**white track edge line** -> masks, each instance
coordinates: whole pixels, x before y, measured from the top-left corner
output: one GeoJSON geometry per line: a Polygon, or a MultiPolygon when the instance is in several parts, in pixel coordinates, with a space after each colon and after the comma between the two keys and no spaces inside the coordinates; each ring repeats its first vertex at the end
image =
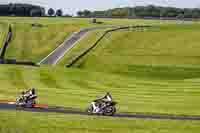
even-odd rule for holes
{"type": "Polygon", "coordinates": [[[66,53],[71,49],[79,42],[83,39],[88,35],[90,31],[87,32],[79,39],[72,45],[66,50],[65,51],[60,57],[56,59],[56,60],[53,64],[53,66],[57,64],[60,59],[63,58],[66,53]]]}
{"type": "Polygon", "coordinates": [[[57,47],[49,54],[38,63],[36,64],[40,64],[39,65],[50,56],[58,49],[64,45],[66,41],[70,40],[74,35],[82,31],[84,29],[79,30],[78,32],[74,32],[70,35],[68,36],[70,37],[66,37],[68,38],[64,40],[63,43],[62,43],[57,47]]]}

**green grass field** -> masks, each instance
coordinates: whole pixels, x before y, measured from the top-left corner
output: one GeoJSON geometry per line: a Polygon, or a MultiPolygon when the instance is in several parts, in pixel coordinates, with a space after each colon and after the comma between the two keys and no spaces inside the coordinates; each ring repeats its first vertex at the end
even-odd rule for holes
{"type": "Polygon", "coordinates": [[[96,26],[92,24],[90,24],[88,19],[73,19],[51,18],[30,18],[0,17],[0,22],[8,23],[12,24],[14,35],[11,43],[9,47],[8,48],[6,55],[7,58],[14,58],[18,60],[27,61],[39,62],[40,61],[50,53],[58,46],[72,33],[79,30],[81,28],[91,26],[96,26]],[[43,26],[41,27],[35,27],[31,25],[33,24],[40,24],[43,26]]]}
{"type": "Polygon", "coordinates": [[[81,28],[91,26],[96,26],[92,24],[90,24],[88,19],[73,19],[51,18],[23,18],[1,17],[0,20],[1,21],[5,23],[9,23],[13,25],[14,36],[10,45],[7,51],[6,56],[8,58],[16,58],[17,60],[28,61],[38,62],[40,61],[50,53],[58,46],[72,33],[79,30],[81,28]],[[44,25],[41,27],[33,27],[32,24],[39,24],[44,25]]]}
{"type": "Polygon", "coordinates": [[[80,28],[91,27],[106,25],[128,25],[147,24],[151,25],[177,23],[174,21],[161,21],[149,20],[143,21],[143,20],[113,19],[101,19],[97,20],[100,21],[105,22],[101,25],[95,24],[90,23],[90,19],[68,18],[29,18],[23,17],[25,18],[17,17],[0,17],[0,22],[12,24],[14,33],[14,36],[10,45],[7,51],[6,56],[8,58],[14,58],[18,60],[27,61],[39,62],[40,61],[50,53],[60,44],[73,32],[78,31],[80,28]],[[33,27],[32,24],[41,24],[44,26],[42,27],[33,27]]]}
{"type": "Polygon", "coordinates": [[[200,26],[199,24],[192,24],[190,25],[176,25],[162,26],[159,28],[151,29],[144,31],[120,31],[112,33],[110,37],[101,41],[97,48],[91,52],[78,63],[74,66],[85,69],[101,71],[115,72],[118,73],[123,72],[130,75],[134,69],[136,65],[143,66],[161,66],[165,67],[172,66],[199,66],[200,62],[199,61],[199,55],[200,57],[199,50],[200,50],[199,43],[200,39],[198,36],[198,29],[200,26]],[[99,65],[93,65],[97,63],[99,65]]]}
{"type": "Polygon", "coordinates": [[[154,120],[132,119],[110,118],[98,117],[78,116],[72,115],[71,116],[59,114],[54,114],[33,113],[22,112],[18,111],[14,112],[8,111],[0,111],[0,132],[5,133],[42,133],[40,132],[47,133],[103,133],[131,133],[169,133],[173,132],[178,133],[199,133],[199,126],[200,122],[182,121],[158,120],[154,120]]]}
{"type": "Polygon", "coordinates": [[[5,40],[6,34],[8,30],[8,25],[5,23],[0,23],[0,48],[1,48],[5,40]]]}
{"type": "MultiPolygon", "coordinates": [[[[73,66],[73,67],[81,70],[96,71],[109,75],[117,75],[120,77],[127,78],[124,80],[118,79],[112,83],[116,84],[119,84],[120,88],[119,90],[127,91],[129,93],[127,97],[132,97],[128,100],[131,104],[128,108],[130,112],[131,105],[134,107],[134,111],[139,112],[143,111],[149,113],[148,109],[143,107],[151,106],[150,108],[158,107],[159,105],[164,106],[167,111],[162,112],[160,108],[155,110],[161,113],[176,113],[178,107],[180,107],[182,103],[183,105],[181,110],[186,110],[194,105],[194,101],[199,95],[198,91],[199,87],[198,83],[200,74],[199,67],[200,64],[199,59],[199,49],[200,51],[198,32],[199,24],[177,25],[172,24],[168,25],[164,25],[154,29],[148,29],[145,31],[119,31],[113,33],[105,39],[92,51],[73,66]],[[190,101],[191,102],[187,108],[186,102],[190,101]],[[175,112],[171,112],[169,108],[173,108],[175,112]],[[191,101],[186,97],[191,95],[191,101]],[[121,86],[124,82],[127,87],[121,86]],[[189,83],[191,85],[186,85],[185,83],[189,83]],[[138,110],[141,107],[144,109],[138,110]],[[167,106],[169,103],[171,107],[167,106]],[[188,92],[194,90],[194,92],[188,92]],[[162,103],[164,101],[167,103],[162,103]]],[[[96,33],[91,33],[67,54],[65,60],[66,64],[71,60],[70,56],[79,54],[86,47],[93,42],[96,37],[96,33]]],[[[192,110],[197,112],[199,114],[198,104],[192,110]]],[[[105,76],[99,76],[104,79],[105,76]]]]}
{"type": "Polygon", "coordinates": [[[78,31],[80,27],[71,25],[60,24],[46,25],[45,26],[41,28],[37,27],[32,27],[31,24],[14,24],[13,27],[14,33],[14,37],[7,50],[6,57],[9,58],[15,58],[18,60],[29,61],[38,62],[40,61],[50,53],[64,41],[66,37],[73,33],[73,32],[78,31]]]}
{"type": "Polygon", "coordinates": [[[200,69],[193,67],[183,68],[179,67],[159,68],[151,68],[136,67],[135,69],[140,71],[135,72],[134,76],[128,76],[98,72],[94,72],[76,69],[52,68],[44,67],[39,69],[37,68],[24,67],[6,66],[0,66],[0,79],[1,88],[0,99],[7,99],[14,100],[17,94],[25,88],[36,87],[38,91],[39,99],[38,99],[40,103],[52,105],[62,106],[79,108],[83,110],[87,107],[89,102],[96,98],[96,96],[102,96],[105,92],[110,91],[115,99],[119,103],[118,108],[119,112],[129,112],[152,113],[172,114],[199,115],[200,106],[199,103],[200,98],[199,95],[199,91],[200,69]]]}
{"type": "MultiPolygon", "coordinates": [[[[200,48],[198,44],[200,40],[198,36],[200,25],[198,22],[185,24],[174,24],[176,21],[162,21],[122,20],[100,19],[108,25],[115,24],[133,25],[142,24],[161,25],[157,28],[141,31],[120,31],[112,33],[105,39],[92,51],[78,62],[71,68],[63,68],[65,64],[69,63],[71,59],[79,54],[93,44],[97,37],[105,31],[100,30],[89,33],[86,37],[79,41],[75,47],[69,51],[56,67],[43,66],[39,68],[34,67],[22,66],[0,65],[0,100],[14,100],[21,90],[26,88],[35,87],[39,96],[38,102],[42,104],[79,108],[84,111],[89,103],[98,96],[104,95],[105,92],[110,91],[118,104],[117,108],[119,112],[154,114],[195,115],[199,115],[200,105],[200,92],[199,88],[200,84],[199,52],[200,48]]],[[[51,113],[34,113],[19,111],[6,111],[0,111],[0,132],[7,133],[23,132],[30,133],[45,132],[52,133],[69,132],[88,133],[113,132],[158,133],[169,133],[173,132],[180,133],[198,133],[200,129],[199,122],[187,121],[153,120],[112,118],[104,117],[96,117],[73,115],[67,115],[51,113]]],[[[82,27],[96,26],[88,23],[88,19],[37,18],[16,18],[2,17],[0,21],[14,24],[14,37],[8,50],[7,57],[14,58],[21,60],[32,60],[36,62],[46,55],[57,46],[58,42],[62,41],[68,34],[82,27]],[[40,23],[45,26],[38,29],[30,25],[33,23],[40,23]],[[18,35],[15,33],[22,33],[18,35]]]]}

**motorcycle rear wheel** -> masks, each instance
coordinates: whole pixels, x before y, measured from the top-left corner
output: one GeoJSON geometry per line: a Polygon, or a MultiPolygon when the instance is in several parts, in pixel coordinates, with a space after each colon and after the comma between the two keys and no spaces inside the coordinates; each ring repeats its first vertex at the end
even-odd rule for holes
{"type": "Polygon", "coordinates": [[[108,116],[113,116],[116,112],[116,107],[114,106],[108,106],[110,107],[106,107],[103,113],[103,115],[108,116]]]}

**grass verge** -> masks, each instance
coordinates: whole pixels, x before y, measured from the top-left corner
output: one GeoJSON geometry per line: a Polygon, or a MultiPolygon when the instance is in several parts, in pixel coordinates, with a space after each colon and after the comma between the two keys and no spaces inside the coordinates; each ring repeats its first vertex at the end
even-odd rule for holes
{"type": "Polygon", "coordinates": [[[199,125],[200,122],[196,121],[181,121],[159,120],[153,120],[131,119],[112,118],[102,117],[90,117],[86,116],[66,115],[49,113],[43,114],[45,113],[30,113],[17,111],[17,112],[4,111],[0,111],[0,132],[5,133],[12,133],[16,132],[25,133],[42,133],[40,132],[57,133],[86,133],[122,133],[126,132],[127,133],[147,133],[151,132],[158,133],[169,133],[173,132],[180,133],[189,133],[187,132],[198,133],[200,129],[199,125]]]}
{"type": "Polygon", "coordinates": [[[115,100],[119,103],[117,107],[119,112],[132,112],[151,113],[172,114],[195,115],[199,115],[200,106],[198,101],[200,100],[199,85],[200,87],[200,69],[196,67],[190,67],[186,68],[180,67],[175,68],[173,67],[168,69],[164,68],[138,67],[134,74],[136,76],[126,76],[115,74],[97,72],[75,69],[53,68],[48,68],[46,67],[40,68],[22,67],[6,66],[0,66],[0,82],[1,86],[0,91],[0,99],[4,100],[9,99],[11,100],[16,98],[16,95],[25,88],[36,87],[39,95],[39,103],[60,106],[79,108],[85,110],[90,101],[94,100],[96,96],[100,96],[109,91],[111,92],[115,100]],[[165,76],[166,72],[169,75],[165,76]]]}

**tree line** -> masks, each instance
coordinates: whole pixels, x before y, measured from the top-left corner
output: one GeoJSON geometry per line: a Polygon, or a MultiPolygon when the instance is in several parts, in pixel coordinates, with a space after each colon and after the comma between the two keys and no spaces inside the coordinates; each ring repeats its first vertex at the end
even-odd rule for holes
{"type": "Polygon", "coordinates": [[[78,11],[77,14],[79,17],[110,17],[115,18],[113,17],[124,18],[163,18],[178,18],[182,19],[187,18],[200,18],[200,9],[198,8],[184,8],[166,7],[157,6],[151,5],[147,5],[149,6],[140,6],[132,7],[116,8],[103,11],[90,11],[88,10],[78,11]]]}
{"type": "Polygon", "coordinates": [[[28,4],[21,4],[12,3],[8,4],[0,5],[0,16],[44,16],[45,14],[45,9],[42,7],[34,5],[28,4]]]}
{"type": "Polygon", "coordinates": [[[40,6],[28,4],[11,3],[10,4],[6,4],[0,5],[0,16],[28,16],[32,17],[30,16],[36,17],[34,16],[38,17],[37,16],[39,17],[44,16],[63,16],[71,17],[70,15],[66,14],[64,15],[62,9],[55,10],[52,8],[48,9],[47,13],[46,15],[46,11],[45,8],[40,6]]]}
{"type": "MultiPolygon", "coordinates": [[[[48,11],[48,16],[61,16],[59,17],[63,16],[63,12],[62,9],[59,9],[55,11],[53,8],[50,8],[48,11]]],[[[66,15],[65,14],[65,16],[66,16],[66,15]]]]}

